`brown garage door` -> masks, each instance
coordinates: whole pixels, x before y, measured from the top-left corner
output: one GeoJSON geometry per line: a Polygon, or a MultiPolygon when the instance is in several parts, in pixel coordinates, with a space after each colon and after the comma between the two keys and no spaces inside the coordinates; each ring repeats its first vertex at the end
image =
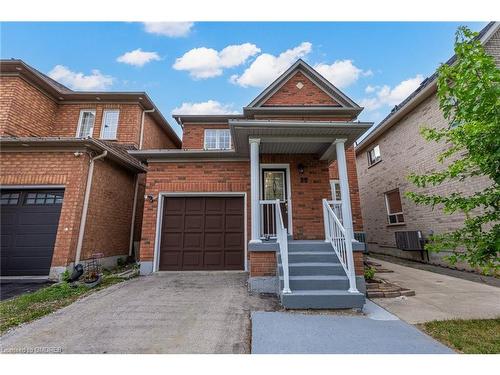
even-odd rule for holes
{"type": "Polygon", "coordinates": [[[242,197],[167,197],[164,202],[159,265],[159,270],[244,270],[244,201],[242,197]]]}

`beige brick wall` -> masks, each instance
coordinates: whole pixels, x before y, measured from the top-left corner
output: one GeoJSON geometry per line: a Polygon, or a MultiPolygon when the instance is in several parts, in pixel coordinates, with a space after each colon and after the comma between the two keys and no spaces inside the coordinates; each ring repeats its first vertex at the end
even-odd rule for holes
{"type": "MultiPolygon", "coordinates": [[[[370,252],[384,253],[411,259],[420,259],[419,252],[402,251],[395,248],[395,231],[406,231],[421,230],[426,236],[431,232],[441,233],[453,230],[461,226],[464,218],[462,214],[445,215],[440,207],[433,210],[428,206],[418,206],[404,197],[406,191],[421,191],[432,194],[446,195],[456,191],[471,194],[483,189],[491,183],[485,178],[471,178],[464,182],[453,181],[438,186],[418,190],[406,178],[412,172],[422,174],[428,171],[443,168],[436,160],[437,155],[446,148],[445,144],[425,141],[418,132],[422,126],[435,127],[443,127],[447,124],[440,110],[437,98],[433,95],[425,100],[406,116],[375,140],[356,157],[363,222],[370,252]],[[387,218],[384,193],[399,187],[406,225],[392,226],[387,225],[387,218]],[[380,148],[382,161],[369,169],[366,151],[378,144],[380,148]]],[[[495,54],[498,64],[500,53],[500,34],[498,31],[486,46],[486,50],[495,54]]],[[[441,258],[449,253],[430,254],[430,263],[446,264],[441,258]]],[[[457,268],[468,268],[461,263],[457,268]]]]}

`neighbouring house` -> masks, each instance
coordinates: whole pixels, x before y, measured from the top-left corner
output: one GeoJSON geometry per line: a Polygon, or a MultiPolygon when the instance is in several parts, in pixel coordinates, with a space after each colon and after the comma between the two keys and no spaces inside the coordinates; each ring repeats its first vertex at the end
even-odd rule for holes
{"type": "Polygon", "coordinates": [[[126,151],[144,148],[180,148],[181,141],[145,92],[81,92],[71,90],[19,60],[1,60],[0,65],[0,105],[1,263],[1,277],[38,276],[56,278],[72,265],[90,258],[96,253],[102,253],[104,266],[116,264],[117,258],[131,256],[134,252],[134,242],[138,244],[141,231],[145,173],[148,169],[126,151]]]}
{"type": "Polygon", "coordinates": [[[153,147],[128,152],[147,165],[144,212],[139,257],[141,274],[163,271],[218,270],[248,270],[250,289],[278,293],[284,306],[295,308],[341,308],[362,307],[364,300],[363,257],[364,243],[354,240],[354,231],[363,231],[353,144],[373,124],[355,121],[363,109],[302,60],[298,60],[237,115],[173,115],[183,130],[181,150],[153,147]]]}
{"type": "MultiPolygon", "coordinates": [[[[423,126],[439,128],[449,126],[440,110],[436,94],[437,86],[437,75],[435,74],[421,82],[420,86],[401,103],[355,147],[362,213],[367,245],[370,252],[384,254],[443,265],[447,264],[443,258],[448,252],[426,254],[422,249],[425,239],[431,234],[455,230],[463,224],[464,216],[460,214],[446,215],[439,209],[432,209],[428,206],[417,205],[405,197],[407,191],[420,191],[436,194],[446,194],[455,191],[471,194],[492,184],[485,178],[472,178],[462,182],[450,182],[437,186],[419,190],[406,179],[411,172],[421,173],[439,168],[436,158],[438,154],[446,149],[446,145],[425,141],[418,131],[423,126]]],[[[500,67],[500,22],[491,22],[477,35],[487,52],[495,58],[500,67]]],[[[458,264],[458,268],[469,268],[464,264],[458,264]]],[[[447,62],[452,65],[454,56],[447,62]]]]}

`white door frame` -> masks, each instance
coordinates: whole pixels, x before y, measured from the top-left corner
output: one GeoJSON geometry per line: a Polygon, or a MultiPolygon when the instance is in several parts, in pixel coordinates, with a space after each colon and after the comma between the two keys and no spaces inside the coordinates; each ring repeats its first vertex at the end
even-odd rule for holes
{"type": "Polygon", "coordinates": [[[247,233],[248,229],[247,214],[247,192],[160,192],[158,195],[158,203],[154,249],[153,266],[153,272],[158,272],[159,270],[160,247],[161,243],[161,233],[164,204],[165,198],[170,197],[194,197],[198,196],[203,197],[222,197],[226,196],[229,197],[236,196],[243,197],[244,209],[244,223],[245,227],[244,232],[244,271],[248,271],[247,246],[247,233]]]}
{"type": "Polygon", "coordinates": [[[293,226],[292,213],[291,184],[290,167],[290,163],[274,164],[275,163],[265,164],[261,163],[259,173],[259,188],[260,192],[259,196],[261,200],[263,199],[262,182],[262,175],[263,169],[286,169],[286,188],[287,192],[288,214],[288,234],[293,236],[293,226]]]}

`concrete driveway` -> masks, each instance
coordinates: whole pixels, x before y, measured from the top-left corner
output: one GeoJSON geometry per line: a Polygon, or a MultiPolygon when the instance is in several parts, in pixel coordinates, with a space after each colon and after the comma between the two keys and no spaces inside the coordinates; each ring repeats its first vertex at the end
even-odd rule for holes
{"type": "Polygon", "coordinates": [[[38,348],[54,348],[54,352],[71,353],[250,353],[250,312],[254,310],[271,311],[277,309],[277,300],[271,297],[249,296],[246,285],[247,274],[242,272],[169,272],[135,279],[116,285],[96,293],[50,315],[11,331],[1,337],[1,348],[3,352],[8,352],[38,348]]]}
{"type": "Polygon", "coordinates": [[[383,298],[375,298],[373,301],[408,323],[415,324],[435,320],[458,319],[483,319],[500,317],[500,288],[480,283],[418,269],[407,267],[377,259],[371,259],[394,272],[377,274],[382,278],[398,285],[415,291],[416,295],[411,297],[383,298]]]}

